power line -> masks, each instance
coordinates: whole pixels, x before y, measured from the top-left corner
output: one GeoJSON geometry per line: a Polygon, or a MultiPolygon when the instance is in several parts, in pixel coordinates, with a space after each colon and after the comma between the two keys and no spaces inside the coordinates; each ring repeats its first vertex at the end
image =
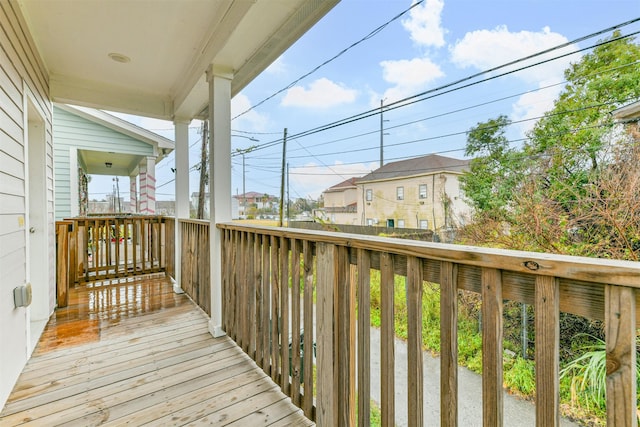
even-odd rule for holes
{"type": "MultiPolygon", "coordinates": [[[[632,37],[640,33],[640,31],[599,42],[585,48],[560,55],[498,74],[460,86],[456,86],[481,76],[534,58],[602,34],[607,32],[613,31],[636,22],[640,21],[639,17],[573,40],[519,59],[485,70],[429,90],[407,97],[384,106],[383,111],[390,111],[460,90],[531,68],[568,56],[603,45],[632,37]]],[[[300,132],[291,136],[293,138],[300,138],[348,124],[380,114],[380,108],[375,108],[320,126],[300,132]]],[[[263,144],[257,145],[254,151],[264,149],[281,143],[281,138],[263,144]]]]}
{"type": "Polygon", "coordinates": [[[291,88],[304,79],[349,51],[367,40],[372,38],[379,33],[390,24],[403,16],[415,7],[416,7],[425,1],[423,0],[419,0],[409,7],[383,24],[372,31],[364,37],[345,48],[337,54],[325,61],[291,83],[239,114],[231,119],[234,120],[249,112],[285,91],[291,88]]]}

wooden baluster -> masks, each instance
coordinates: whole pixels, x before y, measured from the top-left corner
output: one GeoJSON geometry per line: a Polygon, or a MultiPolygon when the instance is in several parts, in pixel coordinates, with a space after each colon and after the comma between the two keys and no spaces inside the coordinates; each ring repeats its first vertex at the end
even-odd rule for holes
{"type": "Polygon", "coordinates": [[[258,366],[263,367],[263,342],[264,326],[262,321],[263,305],[262,268],[261,270],[262,263],[261,254],[262,256],[261,241],[261,235],[256,233],[254,235],[253,257],[254,267],[255,299],[254,303],[255,309],[255,315],[252,320],[255,324],[255,355],[254,359],[258,365],[258,366]]]}
{"type": "Polygon", "coordinates": [[[559,320],[559,282],[556,278],[548,276],[537,276],[535,286],[535,334],[536,338],[535,353],[536,379],[536,425],[542,427],[550,427],[559,426],[559,320]]]}
{"type": "Polygon", "coordinates": [[[302,407],[306,417],[315,421],[316,418],[313,409],[314,382],[313,379],[313,357],[314,339],[317,335],[314,329],[314,325],[313,321],[314,317],[313,311],[314,307],[313,294],[314,281],[313,254],[313,249],[312,242],[305,240],[303,244],[304,289],[304,311],[303,326],[305,331],[303,344],[308,356],[304,358],[303,374],[304,376],[304,394],[302,407]]]}
{"type": "Polygon", "coordinates": [[[440,304],[441,352],[441,372],[440,387],[441,427],[452,427],[457,426],[458,418],[458,346],[457,333],[458,313],[457,280],[458,268],[456,264],[450,262],[442,261],[440,265],[440,293],[441,297],[440,304]]]}
{"type": "MultiPolygon", "coordinates": [[[[294,405],[301,407],[300,391],[301,379],[300,375],[302,370],[300,357],[301,347],[301,342],[300,337],[301,333],[300,326],[300,266],[301,246],[298,240],[292,239],[291,244],[292,257],[291,264],[292,273],[291,274],[292,279],[291,284],[291,334],[292,338],[291,347],[291,352],[292,380],[290,396],[294,405]]],[[[304,347],[306,357],[312,357],[312,349],[304,347]]]]}
{"type": "Polygon", "coordinates": [[[408,357],[408,388],[407,392],[408,402],[408,425],[411,427],[421,427],[423,424],[423,381],[422,336],[422,296],[423,292],[422,263],[420,259],[412,256],[407,257],[407,313],[408,333],[407,337],[408,357]]]}
{"type": "Polygon", "coordinates": [[[259,280],[259,273],[256,272],[255,265],[256,260],[255,245],[255,239],[256,235],[253,233],[247,233],[247,248],[245,261],[247,264],[247,276],[248,282],[247,303],[246,301],[248,311],[247,315],[248,333],[247,340],[248,338],[247,351],[250,357],[254,360],[256,360],[256,325],[255,321],[256,317],[256,290],[259,286],[255,285],[259,280]]]}
{"type": "Polygon", "coordinates": [[[334,323],[337,315],[335,301],[338,283],[338,250],[335,245],[324,243],[317,243],[316,247],[317,267],[317,287],[316,300],[317,316],[316,333],[318,346],[317,359],[317,423],[321,426],[336,426],[340,425],[338,421],[339,412],[338,407],[338,379],[336,375],[338,372],[335,368],[336,361],[334,344],[335,336],[334,323]]]}
{"type": "Polygon", "coordinates": [[[270,321],[271,333],[271,376],[275,383],[279,383],[279,376],[281,363],[279,359],[280,333],[280,300],[279,295],[280,291],[279,274],[278,240],[275,236],[271,236],[271,244],[270,248],[271,256],[271,298],[272,308],[270,321]]]}
{"type": "Polygon", "coordinates": [[[502,280],[500,270],[491,268],[482,268],[481,278],[482,294],[482,324],[483,364],[482,387],[483,413],[483,426],[488,427],[498,427],[503,425],[503,349],[502,345],[503,329],[502,280]]]}
{"type": "Polygon", "coordinates": [[[281,237],[280,242],[280,296],[281,330],[280,334],[281,338],[281,364],[282,365],[280,386],[284,394],[289,395],[290,391],[290,381],[289,377],[290,367],[290,359],[289,347],[290,343],[289,326],[289,261],[289,241],[286,237],[281,237]]]}
{"type": "Polygon", "coordinates": [[[341,246],[336,248],[338,252],[337,277],[337,287],[334,296],[334,303],[336,307],[337,320],[334,332],[335,336],[337,363],[335,369],[337,369],[338,417],[338,424],[342,426],[355,426],[355,384],[356,380],[355,367],[355,320],[356,286],[355,269],[351,269],[349,258],[349,251],[347,247],[341,246]]]}
{"type": "Polygon", "coordinates": [[[68,280],[70,285],[73,283],[74,287],[77,282],[78,264],[78,236],[79,230],[78,221],[74,219],[70,233],[69,240],[69,276],[68,280]]]}
{"type": "Polygon", "coordinates": [[[358,329],[357,333],[358,345],[357,354],[358,360],[357,364],[358,368],[358,425],[361,427],[368,427],[370,424],[370,316],[370,275],[371,253],[363,249],[358,249],[357,258],[358,280],[358,329]]]}
{"type": "Polygon", "coordinates": [[[637,384],[636,361],[636,297],[634,288],[610,285],[605,285],[605,328],[607,360],[606,392],[607,400],[607,425],[619,427],[626,427],[637,426],[637,384]]]}
{"type": "Polygon", "coordinates": [[[270,237],[264,234],[262,237],[262,302],[263,306],[262,317],[262,326],[263,330],[262,335],[263,360],[262,365],[264,372],[269,376],[271,372],[271,363],[270,354],[271,344],[270,335],[271,331],[269,326],[270,324],[271,311],[270,290],[270,237]]]}
{"type": "Polygon", "coordinates": [[[388,253],[382,252],[380,256],[381,293],[380,297],[381,301],[381,328],[380,332],[381,358],[381,399],[382,403],[381,407],[382,417],[381,421],[383,427],[391,427],[395,425],[395,390],[394,369],[395,363],[394,340],[394,262],[393,255],[388,253]]]}
{"type": "Polygon", "coordinates": [[[239,256],[237,265],[239,269],[239,280],[237,280],[236,285],[238,288],[238,311],[240,319],[240,337],[239,344],[244,351],[248,352],[248,331],[249,327],[248,310],[248,283],[249,279],[248,274],[248,258],[247,254],[248,246],[248,237],[246,232],[240,232],[239,256]]]}

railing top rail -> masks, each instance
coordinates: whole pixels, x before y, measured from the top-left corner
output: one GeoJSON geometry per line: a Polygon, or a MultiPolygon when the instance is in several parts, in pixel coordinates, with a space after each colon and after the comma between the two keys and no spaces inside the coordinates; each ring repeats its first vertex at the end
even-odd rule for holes
{"type": "Polygon", "coordinates": [[[276,227],[248,225],[236,223],[217,223],[217,228],[249,232],[258,232],[262,234],[327,243],[350,247],[390,253],[481,267],[487,267],[523,273],[550,276],[588,282],[602,283],[640,288],[640,262],[581,257],[555,254],[520,251],[461,245],[416,241],[386,237],[367,236],[355,234],[276,227]]]}
{"type": "Polygon", "coordinates": [[[210,223],[210,221],[209,220],[199,219],[192,219],[180,218],[177,220],[181,223],[187,223],[203,225],[209,225],[210,223]]]}

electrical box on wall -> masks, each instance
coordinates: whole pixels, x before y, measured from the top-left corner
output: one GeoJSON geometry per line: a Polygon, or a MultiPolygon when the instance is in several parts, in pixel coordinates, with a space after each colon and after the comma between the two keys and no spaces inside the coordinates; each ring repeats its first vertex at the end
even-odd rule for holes
{"type": "Polygon", "coordinates": [[[30,283],[25,284],[25,285],[14,288],[14,303],[16,308],[21,307],[26,307],[30,305],[32,301],[32,288],[30,283]]]}

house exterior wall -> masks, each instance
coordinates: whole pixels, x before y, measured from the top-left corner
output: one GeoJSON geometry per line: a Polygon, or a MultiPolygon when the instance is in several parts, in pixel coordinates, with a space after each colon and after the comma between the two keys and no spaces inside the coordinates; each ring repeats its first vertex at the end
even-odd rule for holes
{"type": "Polygon", "coordinates": [[[358,195],[358,190],[354,187],[352,188],[347,188],[343,190],[339,191],[328,191],[323,193],[324,201],[324,208],[339,207],[345,207],[351,204],[356,203],[358,195]]]}
{"type": "Polygon", "coordinates": [[[79,215],[77,168],[82,166],[78,162],[77,151],[80,149],[129,154],[144,156],[154,156],[153,146],[99,124],[86,119],[54,106],[53,111],[55,122],[53,129],[55,172],[55,216],[57,220],[79,215]]]}
{"type": "Polygon", "coordinates": [[[469,212],[469,208],[462,198],[457,173],[444,172],[433,174],[426,174],[418,176],[363,182],[358,183],[357,214],[361,225],[389,226],[389,220],[393,220],[393,227],[420,228],[435,230],[462,224],[469,212]],[[420,197],[420,185],[426,185],[426,197],[420,197]],[[402,200],[398,200],[398,187],[402,187],[402,200]],[[367,190],[371,190],[372,200],[367,200],[367,190]],[[444,208],[448,203],[449,209],[444,208]]]}
{"type": "Polygon", "coordinates": [[[324,207],[316,211],[316,216],[324,221],[339,224],[360,225],[358,212],[347,207],[356,203],[358,195],[358,189],[355,187],[346,187],[344,188],[323,192],[324,207]]]}
{"type": "Polygon", "coordinates": [[[0,408],[4,404],[32,349],[29,340],[31,333],[30,321],[35,315],[37,306],[39,311],[52,313],[55,302],[55,251],[52,125],[52,108],[49,98],[48,78],[25,23],[15,2],[0,2],[0,279],[0,340],[2,347],[0,354],[0,408]],[[13,289],[34,280],[34,303],[30,307],[14,308],[13,289]],[[41,271],[37,284],[29,271],[28,255],[36,251],[47,259],[32,260],[41,271]],[[36,181],[40,188],[37,201],[29,186],[30,180],[36,181]],[[29,156],[29,150],[39,151],[38,162],[32,161],[37,157],[29,156]],[[27,233],[28,227],[36,225],[36,218],[38,227],[32,234],[27,233]],[[30,212],[29,206],[39,206],[38,212],[30,212]],[[38,123],[28,123],[28,119],[37,119],[38,123]],[[32,135],[27,140],[28,130],[32,135]]]}

